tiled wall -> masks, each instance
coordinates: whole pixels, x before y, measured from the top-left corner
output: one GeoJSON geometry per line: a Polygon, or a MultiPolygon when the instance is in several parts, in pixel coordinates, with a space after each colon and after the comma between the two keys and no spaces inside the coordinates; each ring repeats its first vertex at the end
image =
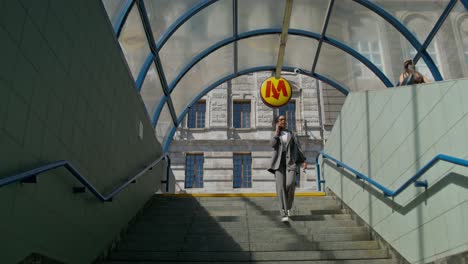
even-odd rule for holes
{"type": "MultiPolygon", "coordinates": [[[[146,165],[160,156],[161,148],[156,140],[142,101],[138,95],[120,49],[116,41],[101,1],[42,1],[0,1],[0,174],[1,178],[57,160],[69,160],[102,194],[107,194],[146,165]],[[144,135],[140,139],[140,125],[144,135]]],[[[102,203],[88,192],[84,194],[72,194],[72,187],[80,184],[62,168],[41,175],[36,184],[15,184],[0,188],[0,258],[2,263],[15,263],[34,252],[68,263],[88,263],[101,253],[118,232],[136,213],[159,186],[162,169],[155,169],[125,190],[110,203],[102,203]]]]}
{"type": "MultiPolygon", "coordinates": [[[[440,153],[466,159],[468,158],[468,103],[468,79],[450,81],[376,91],[353,93],[348,96],[339,118],[336,122],[325,148],[326,152],[382,184],[393,190],[400,186],[436,155],[440,153]]],[[[346,203],[381,235],[411,263],[424,263],[468,250],[468,193],[466,189],[468,185],[468,169],[445,162],[439,162],[420,179],[429,181],[429,189],[410,187],[394,199],[383,197],[382,192],[368,189],[355,180],[355,176],[336,168],[333,164],[325,162],[324,171],[326,186],[343,199],[346,203]]]]}

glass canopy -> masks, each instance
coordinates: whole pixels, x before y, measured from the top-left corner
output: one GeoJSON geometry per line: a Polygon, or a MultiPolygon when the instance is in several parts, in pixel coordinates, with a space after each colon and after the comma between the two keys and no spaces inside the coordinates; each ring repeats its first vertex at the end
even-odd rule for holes
{"type": "Polygon", "coordinates": [[[287,41],[281,71],[294,71],[318,79],[323,85],[335,88],[346,95],[350,92],[390,88],[398,85],[403,61],[413,58],[419,71],[434,81],[468,77],[468,0],[300,0],[109,0],[102,0],[139,91],[143,99],[159,140],[167,148],[187,109],[206,93],[223,83],[241,75],[259,71],[275,71],[278,59],[282,29],[287,29],[287,41]],[[288,1],[293,4],[290,19],[286,19],[285,10],[288,1]]]}

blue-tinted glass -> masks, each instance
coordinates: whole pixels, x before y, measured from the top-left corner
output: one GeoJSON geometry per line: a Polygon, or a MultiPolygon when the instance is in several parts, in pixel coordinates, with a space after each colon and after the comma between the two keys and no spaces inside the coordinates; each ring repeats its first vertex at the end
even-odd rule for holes
{"type": "Polygon", "coordinates": [[[233,119],[234,117],[233,124],[234,128],[240,128],[241,126],[241,118],[240,105],[238,103],[234,103],[233,108],[234,112],[233,119]]]}
{"type": "Polygon", "coordinates": [[[185,187],[188,188],[202,188],[203,186],[203,172],[204,156],[202,155],[187,155],[186,158],[186,174],[185,187]]]}
{"type": "Polygon", "coordinates": [[[194,108],[192,108],[194,107],[190,108],[188,118],[188,127],[191,128],[195,128],[196,126],[195,122],[196,120],[196,112],[194,108]]]}
{"type": "Polygon", "coordinates": [[[249,188],[252,186],[251,181],[251,155],[249,154],[234,154],[233,158],[234,160],[234,177],[233,182],[234,188],[249,188]]]}
{"type": "Polygon", "coordinates": [[[193,184],[194,171],[193,170],[194,165],[193,156],[189,155],[187,155],[186,160],[186,173],[185,188],[192,188],[193,184]]]}

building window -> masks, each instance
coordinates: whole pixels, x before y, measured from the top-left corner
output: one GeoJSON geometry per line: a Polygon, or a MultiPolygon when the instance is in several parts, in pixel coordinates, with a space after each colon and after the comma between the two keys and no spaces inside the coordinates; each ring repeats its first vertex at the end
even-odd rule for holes
{"type": "MultiPolygon", "coordinates": [[[[358,20],[355,25],[351,26],[351,42],[356,51],[361,54],[374,64],[378,68],[382,71],[384,70],[383,63],[381,40],[379,34],[378,23],[373,18],[363,17],[358,20]]],[[[362,63],[359,60],[355,59],[353,61],[353,70],[355,70],[355,76],[358,78],[363,78],[365,79],[374,78],[374,74],[362,63]]]]}
{"type": "Polygon", "coordinates": [[[278,114],[281,115],[285,116],[288,127],[288,129],[292,131],[296,131],[296,106],[295,101],[290,101],[289,103],[279,108],[278,114]]]}
{"type": "Polygon", "coordinates": [[[186,157],[186,171],[185,184],[185,188],[203,188],[203,170],[204,158],[203,154],[187,154],[186,157]]]}
{"type": "Polygon", "coordinates": [[[206,103],[203,101],[199,102],[198,102],[191,107],[189,111],[188,118],[188,127],[191,128],[203,128],[205,127],[205,123],[206,103]]]}
{"type": "Polygon", "coordinates": [[[252,176],[251,167],[252,161],[251,154],[234,154],[233,158],[234,168],[234,172],[233,187],[236,188],[251,188],[252,186],[252,176]]]}
{"type": "Polygon", "coordinates": [[[234,128],[250,128],[251,124],[251,105],[250,101],[235,101],[233,104],[233,108],[234,112],[233,117],[233,124],[234,128]]]}
{"type": "MultiPolygon", "coordinates": [[[[382,50],[379,40],[360,40],[353,43],[353,45],[357,51],[369,60],[378,68],[383,72],[382,54],[381,50],[382,50]]],[[[359,69],[356,75],[358,77],[365,78],[369,78],[371,72],[364,64],[357,60],[354,60],[355,67],[359,69]]]]}

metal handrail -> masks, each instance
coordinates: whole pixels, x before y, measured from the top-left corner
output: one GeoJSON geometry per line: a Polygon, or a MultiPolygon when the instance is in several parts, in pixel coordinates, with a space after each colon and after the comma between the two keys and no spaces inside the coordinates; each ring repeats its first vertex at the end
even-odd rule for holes
{"type": "Polygon", "coordinates": [[[149,170],[150,170],[162,160],[167,159],[167,155],[163,155],[157,159],[140,171],[134,176],[130,178],[106,196],[102,195],[85,177],[81,175],[77,169],[69,162],[67,160],[63,160],[51,163],[17,174],[0,179],[0,188],[7,185],[17,182],[36,182],[36,178],[39,174],[61,167],[65,167],[79,182],[86,187],[74,187],[73,190],[74,192],[79,193],[85,192],[85,188],[89,189],[97,198],[103,202],[109,202],[119,193],[130,184],[135,182],[139,178],[149,170]]]}
{"type": "Polygon", "coordinates": [[[347,165],[322,151],[320,151],[316,158],[316,172],[317,176],[318,190],[321,191],[321,183],[324,183],[326,181],[320,179],[320,167],[319,160],[320,154],[324,159],[328,159],[336,163],[336,167],[342,167],[355,174],[356,178],[369,182],[370,184],[383,191],[384,196],[391,197],[395,197],[407,188],[414,182],[415,187],[423,187],[428,188],[428,184],[427,180],[421,181],[418,180],[419,178],[440,160],[459,165],[466,167],[468,167],[468,160],[462,159],[447,155],[443,154],[439,154],[432,158],[429,162],[416,172],[414,176],[413,176],[399,187],[399,188],[393,191],[385,187],[374,180],[347,165]]]}

